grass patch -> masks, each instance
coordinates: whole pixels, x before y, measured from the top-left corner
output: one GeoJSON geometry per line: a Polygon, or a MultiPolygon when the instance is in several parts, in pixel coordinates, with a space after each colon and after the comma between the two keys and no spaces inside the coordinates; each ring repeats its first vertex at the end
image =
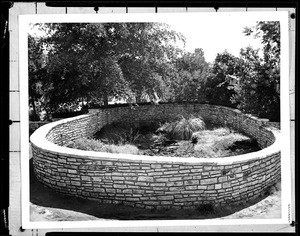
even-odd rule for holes
{"type": "Polygon", "coordinates": [[[104,127],[93,136],[94,139],[100,140],[104,143],[109,144],[113,143],[114,144],[121,145],[119,144],[135,143],[137,139],[141,136],[138,126],[134,126],[133,124],[128,125],[130,124],[124,125],[126,124],[116,123],[118,124],[113,123],[104,127]]]}
{"type": "Polygon", "coordinates": [[[228,128],[216,128],[218,129],[199,131],[192,135],[197,137],[198,141],[194,148],[196,157],[204,157],[208,158],[221,157],[236,155],[243,154],[249,149],[253,151],[259,150],[258,146],[255,145],[254,141],[250,138],[246,136],[231,130],[228,128]]]}
{"type": "Polygon", "coordinates": [[[71,148],[83,150],[92,151],[104,152],[113,153],[118,153],[131,154],[135,155],[139,154],[139,149],[135,146],[131,144],[118,145],[114,144],[106,144],[98,140],[86,138],[79,138],[79,139],[69,142],[66,146],[71,148]]]}
{"type": "Polygon", "coordinates": [[[66,146],[77,149],[102,152],[131,154],[136,155],[161,156],[181,157],[212,158],[219,158],[243,154],[260,150],[255,140],[249,137],[234,131],[227,127],[211,126],[208,128],[200,117],[196,117],[190,116],[189,118],[181,117],[181,119],[176,121],[160,123],[162,121],[149,122],[141,124],[137,123],[121,123],[111,124],[104,127],[91,138],[82,138],[72,141],[66,146]]]}

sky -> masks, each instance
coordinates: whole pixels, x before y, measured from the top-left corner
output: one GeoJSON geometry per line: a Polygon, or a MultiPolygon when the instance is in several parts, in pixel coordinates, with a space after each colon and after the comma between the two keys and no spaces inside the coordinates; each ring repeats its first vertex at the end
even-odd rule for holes
{"type": "MultiPolygon", "coordinates": [[[[206,16],[194,14],[190,15],[174,14],[166,16],[167,17],[155,15],[151,18],[147,17],[151,23],[152,20],[169,24],[174,30],[182,33],[186,38],[186,51],[194,52],[195,48],[202,48],[204,51],[204,55],[207,62],[213,62],[217,54],[225,51],[226,50],[235,56],[239,56],[240,49],[250,45],[255,49],[262,48],[262,46],[259,39],[256,39],[252,36],[246,36],[243,34],[243,30],[246,26],[250,27],[255,25],[259,18],[253,17],[248,17],[244,14],[240,15],[232,14],[225,15],[218,14],[218,16],[214,16],[210,14],[206,16]]],[[[145,22],[145,17],[140,19],[136,19],[138,21],[145,22]]],[[[262,50],[260,50],[260,55],[262,55],[262,50]]],[[[137,18],[137,14],[133,19],[137,18]]],[[[34,33],[38,33],[36,30],[34,33]]]]}
{"type": "Polygon", "coordinates": [[[172,29],[182,33],[186,38],[186,50],[190,52],[194,52],[195,48],[201,48],[204,50],[204,54],[206,61],[213,62],[217,54],[217,53],[221,53],[226,50],[235,56],[239,56],[240,49],[246,47],[250,45],[255,49],[262,48],[262,46],[259,39],[256,39],[252,36],[244,36],[243,31],[244,27],[248,26],[248,27],[256,25],[256,21],[244,19],[237,20],[237,18],[231,19],[227,19],[225,18],[220,21],[198,21],[189,26],[183,21],[172,22],[168,23],[172,29]]]}

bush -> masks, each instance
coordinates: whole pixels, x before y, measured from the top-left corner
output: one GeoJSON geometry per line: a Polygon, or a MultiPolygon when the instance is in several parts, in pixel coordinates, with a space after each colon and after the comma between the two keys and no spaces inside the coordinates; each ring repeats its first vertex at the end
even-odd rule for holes
{"type": "Polygon", "coordinates": [[[139,154],[139,150],[136,146],[128,144],[122,145],[109,144],[105,144],[98,140],[86,138],[80,138],[78,139],[70,142],[65,146],[72,148],[83,150],[92,151],[104,152],[113,153],[118,153],[131,154],[135,155],[139,154]]]}
{"type": "Polygon", "coordinates": [[[187,140],[191,139],[193,133],[205,129],[205,124],[202,118],[200,117],[196,117],[192,116],[189,118],[182,117],[180,120],[172,122],[168,122],[158,129],[157,132],[167,133],[165,134],[169,135],[170,139],[183,140],[187,140]]]}

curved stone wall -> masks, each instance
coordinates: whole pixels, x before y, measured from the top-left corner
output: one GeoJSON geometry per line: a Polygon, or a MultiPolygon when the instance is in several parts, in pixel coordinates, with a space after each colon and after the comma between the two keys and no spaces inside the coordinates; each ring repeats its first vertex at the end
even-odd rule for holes
{"type": "Polygon", "coordinates": [[[257,197],[260,193],[280,179],[281,174],[280,161],[279,130],[266,125],[267,121],[242,113],[238,110],[224,107],[201,104],[162,104],[160,105],[146,105],[132,108],[128,107],[119,107],[97,110],[92,113],[58,121],[43,126],[36,130],[30,138],[32,147],[34,171],[38,179],[50,188],[63,193],[91,199],[96,199],[105,203],[121,204],[150,209],[157,208],[190,208],[205,204],[221,205],[228,204],[239,204],[257,197]],[[222,158],[185,158],[116,154],[79,150],[60,146],[66,142],[82,137],[88,137],[92,135],[102,127],[113,122],[135,122],[170,119],[179,114],[200,114],[205,120],[226,125],[256,138],[262,150],[242,155],[222,158]]]}

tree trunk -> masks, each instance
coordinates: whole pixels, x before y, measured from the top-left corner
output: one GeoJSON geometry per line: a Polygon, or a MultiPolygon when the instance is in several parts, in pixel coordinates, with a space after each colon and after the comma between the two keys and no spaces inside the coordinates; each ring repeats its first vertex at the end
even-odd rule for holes
{"type": "Polygon", "coordinates": [[[135,98],[135,103],[141,103],[142,93],[141,92],[137,92],[135,98]]]}
{"type": "Polygon", "coordinates": [[[139,96],[135,96],[135,102],[137,103],[141,103],[141,97],[139,96]]]}
{"type": "Polygon", "coordinates": [[[30,102],[32,106],[33,110],[33,114],[34,120],[37,120],[39,117],[36,112],[36,108],[35,104],[34,99],[30,99],[30,102]]]}
{"type": "Polygon", "coordinates": [[[104,93],[103,98],[104,107],[107,107],[108,105],[108,97],[107,93],[104,93]]]}

